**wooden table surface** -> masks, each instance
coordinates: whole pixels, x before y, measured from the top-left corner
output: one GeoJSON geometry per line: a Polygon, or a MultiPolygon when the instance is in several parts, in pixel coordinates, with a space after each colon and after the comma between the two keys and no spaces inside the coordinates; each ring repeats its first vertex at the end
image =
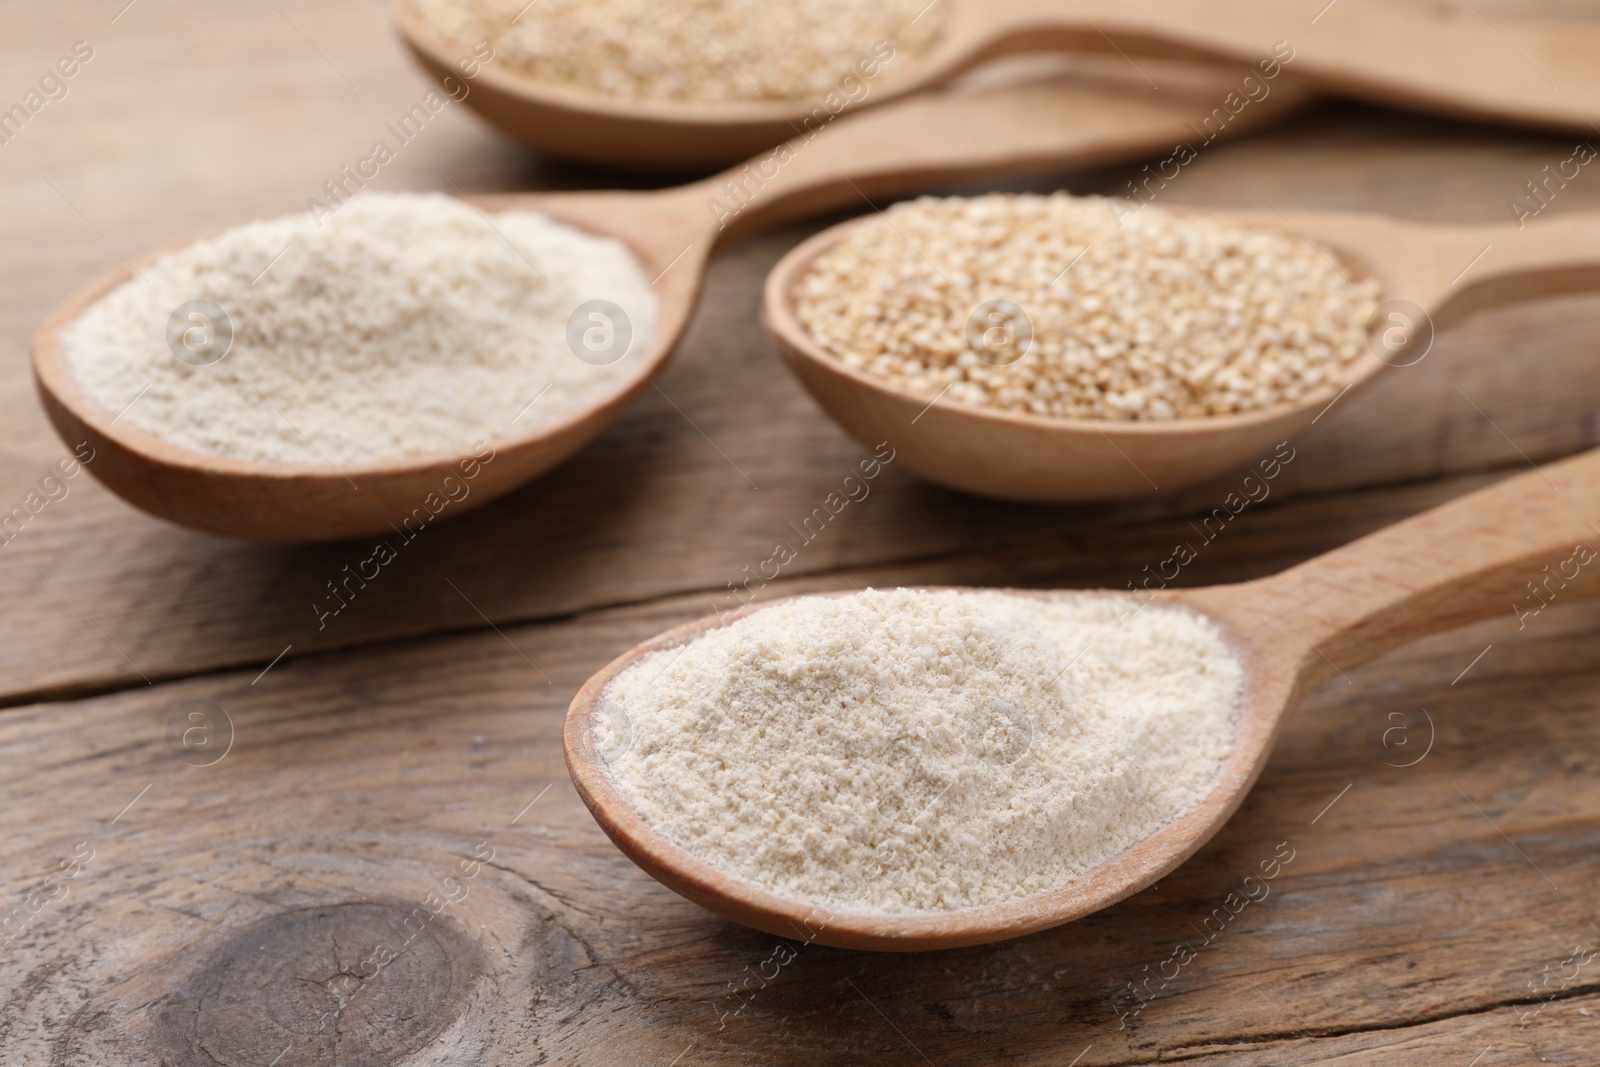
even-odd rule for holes
{"type": "MultiPolygon", "coordinates": [[[[1411,646],[1332,683],[1292,716],[1262,781],[1220,836],[1161,884],[1088,920],[1007,944],[909,957],[790,945],[713,918],[635,870],[604,838],[571,789],[558,748],[562,713],[582,679],[635,641],[706,611],[868,452],[829,422],[786,375],[754,323],[761,277],[811,226],[751,239],[713,261],[704,298],[670,371],[602,437],[553,475],[480,512],[430,529],[322,627],[314,605],[372,546],[271,547],[211,539],[141,515],[81,474],[44,498],[40,482],[67,451],[38,412],[26,345],[43,312],[124,255],[255,217],[294,212],[426,91],[373,0],[111,0],[49,5],[0,6],[0,103],[8,106],[81,39],[94,56],[0,153],[6,237],[0,248],[0,510],[46,501],[0,544],[0,952],[0,1061],[7,1065],[778,1064],[1146,1063],[1479,1065],[1600,1062],[1600,651],[1600,606],[1558,602],[1521,625],[1513,613],[1411,646]],[[1234,913],[1225,905],[1252,867],[1287,859],[1267,898],[1234,913]]],[[[1542,460],[1598,444],[1600,297],[1569,296],[1479,314],[1302,435],[1269,500],[1245,510],[1182,574],[1196,585],[1264,575],[1542,460]]],[[[1189,519],[1218,505],[1237,476],[1173,497],[1112,507],[1000,506],[923,486],[892,466],[762,594],[911,582],[1122,587],[1190,535],[1189,519]]],[[[1256,138],[1208,148],[1168,191],[1171,203],[1367,210],[1433,220],[1510,221],[1508,199],[1573,152],[1573,140],[1326,104],[1256,138]]],[[[604,182],[539,160],[452,104],[382,172],[379,188],[495,191],[604,182]]],[[[1118,193],[1138,165],[1038,177],[1035,187],[1118,193]]],[[[1600,210],[1600,169],[1586,168],[1544,211],[1600,210]]]]}

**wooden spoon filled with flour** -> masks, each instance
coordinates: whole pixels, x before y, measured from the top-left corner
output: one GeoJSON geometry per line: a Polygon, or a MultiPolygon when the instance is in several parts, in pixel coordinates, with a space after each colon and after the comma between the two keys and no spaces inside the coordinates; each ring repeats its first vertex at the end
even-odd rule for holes
{"type": "MultiPolygon", "coordinates": [[[[380,533],[406,521],[461,514],[501,496],[563,461],[607,425],[665,363],[694,306],[707,258],[720,243],[783,220],[953,179],[1146,155],[1182,137],[1216,88],[1216,75],[1191,76],[1189,90],[1147,99],[1083,77],[952,92],[838,120],[721,175],[664,190],[522,194],[464,200],[363,191],[301,216],[258,222],[129,262],[76,294],[46,320],[34,340],[34,368],[45,409],[68,445],[93,448],[92,472],[131,503],[172,521],[225,535],[280,541],[328,540],[380,533]]],[[[1284,91],[1228,131],[1277,116],[1299,99],[1284,91]]]]}
{"type": "Polygon", "coordinates": [[[645,654],[607,685],[602,717],[609,772],[643,819],[716,865],[782,893],[833,908],[904,914],[991,905],[1051,888],[1085,873],[1160,829],[1202,799],[1230,750],[1243,684],[1243,669],[1216,627],[1193,612],[1092,597],[1045,598],[1003,592],[899,589],[788,600],[711,630],[689,645],[645,654]],[[631,742],[624,747],[608,732],[626,717],[631,742]]]}
{"type": "Polygon", "coordinates": [[[1239,585],[1141,594],[935,589],[799,597],[687,624],[625,653],[589,680],[569,708],[563,741],[573,781],[600,825],[627,856],[669,887],[721,915],[772,933],[841,947],[909,951],[977,944],[1027,934],[1090,914],[1154,883],[1200,848],[1236,810],[1266,762],[1282,716],[1320,683],[1410,639],[1507,610],[1559,560],[1565,597],[1600,593],[1592,509],[1600,494],[1600,452],[1592,452],[1482,490],[1264,580],[1239,585]]]}

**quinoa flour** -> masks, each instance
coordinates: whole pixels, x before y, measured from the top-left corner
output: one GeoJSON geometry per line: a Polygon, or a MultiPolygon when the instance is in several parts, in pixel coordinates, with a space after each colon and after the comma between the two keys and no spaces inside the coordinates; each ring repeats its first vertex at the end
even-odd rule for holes
{"type": "Polygon", "coordinates": [[[648,280],[629,250],[617,240],[594,237],[533,212],[499,212],[491,223],[471,205],[442,195],[363,192],[320,225],[301,214],[244,225],[165,256],[88,308],[65,332],[64,351],[80,387],[96,402],[136,428],[178,445],[220,456],[294,464],[352,464],[469,448],[476,442],[533,431],[602,401],[626,385],[654,331],[658,308],[648,280]],[[208,300],[225,310],[234,332],[230,350],[219,361],[201,367],[178,359],[167,343],[168,318],[180,304],[208,300]],[[629,353],[605,367],[580,360],[567,345],[567,320],[582,303],[607,299],[624,309],[633,327],[629,353]]]}
{"type": "Polygon", "coordinates": [[[1148,607],[1128,617],[1120,600],[1086,595],[1048,601],[999,592],[917,591],[902,589],[780,603],[708,632],[685,647],[653,652],[618,675],[604,691],[597,740],[615,783],[646,822],[710,865],[786,897],[839,908],[895,913],[940,911],[1012,899],[1066,883],[1168,824],[1205,796],[1231,747],[1243,682],[1242,669],[1213,624],[1187,609],[1148,607]]]}

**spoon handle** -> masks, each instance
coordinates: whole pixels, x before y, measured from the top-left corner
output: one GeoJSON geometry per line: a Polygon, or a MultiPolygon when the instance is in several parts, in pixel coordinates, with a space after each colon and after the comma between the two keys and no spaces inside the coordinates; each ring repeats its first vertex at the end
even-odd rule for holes
{"type": "Polygon", "coordinates": [[[1384,0],[1333,0],[1327,3],[1285,4],[1280,0],[960,0],[952,6],[942,43],[928,59],[929,65],[950,73],[989,56],[1018,49],[1058,47],[1115,51],[1137,66],[1139,55],[1181,55],[1236,62],[1247,68],[1276,63],[1323,89],[1389,106],[1409,106],[1461,116],[1530,123],[1591,135],[1600,116],[1600,27],[1580,21],[1538,20],[1497,13],[1491,17],[1474,3],[1453,11],[1441,4],[1416,5],[1384,0]]]}
{"type": "Polygon", "coordinates": [[[1502,303],[1600,289],[1600,212],[1574,212],[1534,219],[1529,214],[1521,218],[1517,226],[1491,226],[1464,228],[1452,236],[1454,261],[1465,265],[1454,282],[1440,288],[1444,294],[1433,315],[1436,328],[1441,328],[1462,314],[1502,303]]]}
{"type": "MultiPolygon", "coordinates": [[[[1083,166],[1174,151],[1179,142],[1196,141],[1196,124],[1204,119],[1207,108],[1194,98],[1056,81],[967,93],[932,93],[857,112],[807,121],[801,135],[743,165],[672,192],[703,201],[717,228],[717,243],[794,218],[845,207],[865,209],[881,206],[881,200],[943,182],[1066,166],[1083,166]]],[[[1231,135],[1275,118],[1307,98],[1286,85],[1238,115],[1224,131],[1231,135]]]]}
{"type": "Polygon", "coordinates": [[[1249,628],[1279,636],[1303,648],[1300,679],[1311,687],[1412,639],[1501,613],[1511,614],[1526,629],[1546,606],[1600,593],[1600,449],[1531,470],[1370,535],[1263,581],[1215,590],[1232,601],[1230,616],[1249,618],[1249,628]]]}

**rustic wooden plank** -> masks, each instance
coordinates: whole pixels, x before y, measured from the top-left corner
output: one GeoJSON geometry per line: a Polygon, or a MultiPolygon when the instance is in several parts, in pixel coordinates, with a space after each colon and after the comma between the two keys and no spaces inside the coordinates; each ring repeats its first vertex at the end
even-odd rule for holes
{"type": "MultiPolygon", "coordinates": [[[[757,493],[663,398],[646,404],[568,467],[482,515],[440,526],[319,630],[319,611],[339,608],[325,586],[371,554],[368,544],[289,549],[224,542],[139,519],[82,477],[4,550],[10,558],[0,577],[16,639],[4,647],[6,687],[13,693],[79,685],[115,684],[271,659],[292,642],[301,651],[478,623],[480,610],[496,620],[555,616],[590,606],[721,586],[770,554],[772,540],[809,514],[866,452],[818,415],[761,352],[734,353],[725,341],[686,353],[662,387],[762,489],[757,493]]],[[[1600,372],[1532,359],[1463,375],[1439,354],[1377,386],[1385,394],[1351,401],[1350,420],[1307,435],[1279,490],[1285,496],[1320,486],[1399,480],[1518,460],[1516,449],[1540,457],[1586,444],[1600,396],[1600,372]],[[1539,401],[1557,396],[1575,400],[1566,416],[1539,401]],[[1456,384],[1483,405],[1487,419],[1453,388],[1456,384]],[[1374,414],[1370,399],[1390,401],[1374,414]]],[[[1216,486],[1164,502],[1099,509],[1034,509],[986,504],[918,485],[891,469],[866,502],[795,563],[805,573],[934,554],[1056,530],[1087,531],[1161,513],[1191,513],[1215,506],[1216,486]]],[[[1492,344],[1528,325],[1514,318],[1482,336],[1492,344]]],[[[696,334],[727,327],[719,320],[696,334]]]]}
{"type": "MultiPolygon", "coordinates": [[[[82,476],[1,549],[0,703],[87,692],[254,663],[326,649],[505,621],[551,618],[597,606],[720,588],[771,553],[770,541],[813,509],[864,453],[816,410],[779,368],[753,321],[759,278],[808,227],[748,242],[714,263],[704,303],[662,388],[695,425],[653,391],[575,462],[486,512],[437,527],[321,630],[314,605],[370,545],[283,549],[225,542],[176,529],[132,511],[82,476]]],[[[78,38],[93,39],[97,57],[0,157],[0,188],[14,208],[0,262],[9,283],[0,300],[0,509],[22,503],[66,449],[44,425],[28,381],[24,346],[43,309],[120,256],[248,217],[294,210],[425,87],[390,36],[379,3],[256,5],[221,15],[186,0],[142,0],[124,16],[59,7],[32,12],[0,44],[6,69],[32,71],[78,38]]],[[[1592,357],[1600,300],[1570,297],[1491,313],[1442,338],[1428,358],[1336,409],[1311,432],[1277,490],[1282,499],[1297,493],[1398,482],[1559,454],[1595,443],[1600,367],[1592,357]]],[[[1207,150],[1170,189],[1174,202],[1346,208],[1446,219],[1510,219],[1505,200],[1565,148],[1564,141],[1331,106],[1288,129],[1207,150]]],[[[992,506],[920,486],[891,468],[866,502],[795,561],[796,573],[816,573],[1110,528],[1211,507],[1216,486],[1174,499],[1109,508],[1037,509],[992,506]]],[[[383,187],[494,190],[603,180],[550,167],[500,140],[459,109],[446,109],[378,181],[383,187]]],[[[1115,193],[1135,168],[1117,168],[1032,183],[1115,193]]],[[[1550,211],[1600,206],[1600,184],[1575,181],[1550,211]]]]}
{"type": "MultiPolygon", "coordinates": [[[[8,1064],[610,1062],[990,1062],[1112,1064],[1180,1058],[1220,1063],[1591,1060],[1600,992],[1592,964],[1536,994],[1528,985],[1600,939],[1594,870],[1598,608],[1557,606],[1518,631],[1511,616],[1414,645],[1326,689],[1290,721],[1261,786],[1219,839],[1158,887],[1084,923],[1005,945],[906,959],[804,947],[763,986],[772,939],[718,921],[647,880],[605,841],[568,786],[557,740],[564,702],[589,671],[638,639],[702,612],[826,495],[864,452],[827,422],[781,372],[752,325],[760,276],[808,227],[737,247],[714,264],[704,305],[663,388],[712,442],[653,393],[566,469],[478,516],[434,529],[320,631],[311,603],[365,547],[262,548],[191,535],[134,513],[83,477],[1,550],[0,738],[6,867],[0,873],[0,1058],[8,1064]],[[1170,967],[1175,947],[1284,839],[1297,850],[1267,899],[1242,911],[1135,1015],[1126,986],[1170,967]],[[464,894],[431,918],[413,911],[432,894],[464,894]],[[1431,714],[1436,744],[1411,768],[1425,725],[1431,714]],[[37,696],[106,693],[33,705],[37,696]]],[[[64,450],[39,417],[27,376],[25,343],[42,311],[120,255],[253,216],[289,212],[424,89],[388,33],[379,2],[213,6],[177,0],[120,1],[13,12],[0,45],[10,93],[80,38],[98,55],[0,158],[9,240],[0,244],[0,509],[20,501],[64,450]]],[[[1305,435],[1265,505],[1245,512],[1180,575],[1186,585],[1266,574],[1523,466],[1596,443],[1598,300],[1569,297],[1480,316],[1305,435]]],[[[908,581],[1118,587],[1162,559],[1231,486],[1228,479],[1175,499],[1116,508],[1035,509],[988,505],[917,485],[892,467],[761,595],[908,581]]],[[[1571,146],[1551,139],[1329,106],[1290,128],[1206,152],[1172,189],[1174,203],[1372,210],[1451,221],[1509,219],[1505,201],[1571,146]]],[[[385,187],[499,190],[603,180],[547,166],[450,110],[383,175],[385,187]]],[[[1114,193],[1135,167],[1032,182],[1114,193]]],[[[1600,185],[1581,179],[1563,190],[1550,212],[1600,207],[1600,185]]]]}
{"type": "MultiPolygon", "coordinates": [[[[1520,631],[1513,614],[1416,644],[1328,686],[1292,717],[1264,778],[1239,814],[1203,853],[1152,890],[1080,923],[1011,943],[921,956],[862,955],[800,944],[774,973],[772,938],[722,922],[664,890],[622,859],[593,824],[566,779],[557,739],[564,703],[579,681],[617,650],[703,609],[692,597],[538,624],[304,658],[268,673],[231,672],[88,699],[13,709],[0,720],[7,863],[0,894],[13,913],[0,1020],[10,1063],[268,1063],[287,1047],[298,1063],[405,1062],[728,1062],[991,1061],[1108,1064],[1181,1056],[1217,1062],[1361,1062],[1381,1055],[1567,1058],[1593,1045],[1594,965],[1540,1002],[1527,987],[1583,945],[1600,949],[1592,854],[1600,844],[1598,604],[1555,605],[1520,631]],[[1288,855],[1266,898],[1230,917],[1135,1015],[1126,984],[1173,968],[1174,953],[1261,862],[1288,855]],[[171,719],[226,737],[220,707],[233,727],[227,752],[174,740],[171,719]],[[457,901],[404,923],[431,892],[457,901]]],[[[1301,554],[1454,484],[1293,503],[1263,516],[1280,551],[1301,554]]],[[[977,556],[854,575],[858,583],[973,581],[1015,563],[977,556]]],[[[1256,543],[1218,538],[1198,577],[1254,565],[1256,543]]]]}

